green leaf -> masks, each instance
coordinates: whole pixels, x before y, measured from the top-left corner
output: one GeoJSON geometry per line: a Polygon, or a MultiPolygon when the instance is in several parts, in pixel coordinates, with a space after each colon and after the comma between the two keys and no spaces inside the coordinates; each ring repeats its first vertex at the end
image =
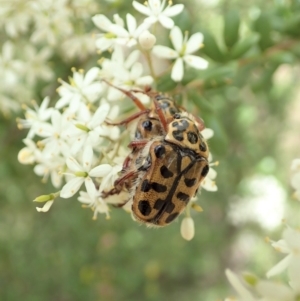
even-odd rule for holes
{"type": "Polygon", "coordinates": [[[249,51],[259,40],[259,36],[257,35],[253,35],[237,42],[232,48],[230,52],[230,58],[233,59],[237,59],[241,57],[249,51]]]}
{"type": "Polygon", "coordinates": [[[229,50],[232,46],[234,46],[238,40],[239,36],[239,32],[240,20],[238,13],[236,10],[232,10],[225,14],[224,19],[224,39],[225,43],[229,50]]]}
{"type": "Polygon", "coordinates": [[[254,24],[254,29],[260,34],[260,38],[259,45],[262,50],[264,50],[271,46],[272,45],[271,34],[271,29],[272,31],[270,16],[265,13],[261,13],[261,14],[257,19],[254,24]]]}
{"type": "Polygon", "coordinates": [[[211,33],[207,31],[203,31],[204,37],[204,47],[202,50],[206,55],[215,61],[220,62],[224,62],[225,60],[225,56],[223,52],[222,53],[214,37],[211,33]]]}

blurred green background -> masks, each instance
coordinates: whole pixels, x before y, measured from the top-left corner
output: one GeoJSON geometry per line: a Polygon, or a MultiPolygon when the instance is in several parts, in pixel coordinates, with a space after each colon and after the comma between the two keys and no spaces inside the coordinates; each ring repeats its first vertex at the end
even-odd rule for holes
{"type": "MultiPolygon", "coordinates": [[[[183,301],[194,300],[218,300],[232,293],[223,271],[228,268],[238,271],[248,269],[261,276],[281,258],[263,241],[266,234],[278,240],[282,227],[280,220],[284,217],[293,223],[297,223],[297,215],[290,213],[299,211],[299,204],[291,198],[292,190],[289,186],[289,171],[291,160],[299,156],[300,150],[299,128],[300,124],[300,1],[244,1],[235,0],[204,1],[185,1],[186,11],[174,19],[183,30],[187,29],[192,33],[200,31],[205,33],[205,47],[200,54],[211,62],[209,69],[203,72],[186,73],[182,88],[192,109],[198,108],[207,126],[216,132],[209,144],[215,160],[219,161],[216,193],[202,191],[199,201],[205,212],[194,214],[196,233],[193,241],[187,242],[180,237],[180,220],[163,229],[149,229],[132,221],[130,215],[121,209],[112,209],[110,221],[101,216],[96,221],[92,221],[92,213],[87,209],[83,210],[75,199],[57,201],[47,214],[37,213],[32,200],[39,195],[52,192],[52,188],[41,183],[41,179],[34,175],[31,167],[18,164],[17,156],[27,132],[17,130],[15,119],[21,112],[11,115],[1,116],[0,135],[0,300],[51,301],[103,300],[107,301],[136,300],[152,301],[165,300],[183,301]],[[197,83],[190,83],[191,74],[197,78],[197,83]]],[[[49,65],[55,72],[55,76],[67,79],[71,67],[87,68],[94,65],[99,55],[89,55],[80,60],[73,59],[66,61],[58,50],[50,59],[49,65]]],[[[129,1],[94,1],[97,13],[106,13],[110,19],[117,11],[122,17],[128,12],[135,13],[129,1]]],[[[59,84],[40,81],[34,86],[33,96],[39,101],[48,93],[55,98],[55,89],[59,84]]],[[[172,93],[174,85],[168,77],[158,83],[159,90],[172,93]]],[[[82,24],[87,32],[96,31],[90,21],[82,24]]],[[[7,38],[3,32],[1,38],[3,43],[7,38]]]]}

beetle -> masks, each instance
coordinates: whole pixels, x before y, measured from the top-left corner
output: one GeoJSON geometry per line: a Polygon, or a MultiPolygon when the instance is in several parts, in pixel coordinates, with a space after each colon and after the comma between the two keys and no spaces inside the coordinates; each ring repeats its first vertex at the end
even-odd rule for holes
{"type": "MultiPolygon", "coordinates": [[[[183,212],[192,197],[196,194],[201,183],[209,171],[208,157],[209,153],[208,146],[200,132],[202,124],[192,115],[176,107],[172,113],[165,108],[174,108],[171,100],[161,103],[162,97],[153,96],[153,109],[141,111],[120,124],[125,124],[135,119],[139,118],[134,140],[129,144],[133,152],[124,160],[122,175],[116,181],[112,193],[119,193],[125,187],[130,193],[129,200],[132,200],[132,213],[136,220],[151,226],[165,226],[172,222],[179,214],[183,212]]],[[[136,102],[135,96],[130,92],[119,89],[136,102]]]]}

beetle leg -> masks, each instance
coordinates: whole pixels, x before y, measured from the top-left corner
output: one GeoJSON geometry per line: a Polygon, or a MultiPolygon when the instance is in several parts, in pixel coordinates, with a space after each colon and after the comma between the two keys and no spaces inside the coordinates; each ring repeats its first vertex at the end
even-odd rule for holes
{"type": "Polygon", "coordinates": [[[142,148],[150,141],[148,140],[133,140],[135,141],[131,141],[128,145],[129,148],[142,148]]]}
{"type": "Polygon", "coordinates": [[[116,86],[112,84],[104,79],[101,80],[103,81],[110,86],[120,91],[126,95],[127,97],[131,98],[138,108],[142,111],[148,110],[146,108],[140,100],[130,91],[128,91],[122,88],[116,86]]]}
{"type": "Polygon", "coordinates": [[[167,134],[168,127],[168,123],[164,114],[161,107],[160,106],[156,99],[153,99],[154,104],[155,106],[155,110],[158,116],[163,128],[165,134],[166,132],[167,134]]]}
{"type": "Polygon", "coordinates": [[[126,125],[132,121],[136,119],[145,114],[149,113],[150,110],[149,109],[145,109],[147,110],[140,111],[119,122],[111,122],[107,121],[105,122],[109,125],[126,125]]]}
{"type": "Polygon", "coordinates": [[[132,170],[134,171],[131,171],[123,175],[114,182],[114,185],[116,189],[120,189],[121,190],[120,188],[124,186],[125,183],[126,185],[126,181],[136,176],[137,175],[137,171],[136,170],[132,170]]]}

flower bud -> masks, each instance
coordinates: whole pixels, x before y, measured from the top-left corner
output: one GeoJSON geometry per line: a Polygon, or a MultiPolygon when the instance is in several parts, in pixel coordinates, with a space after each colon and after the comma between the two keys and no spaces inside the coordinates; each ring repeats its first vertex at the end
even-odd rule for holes
{"type": "Polygon", "coordinates": [[[143,49],[148,50],[152,49],[152,48],[156,42],[156,37],[147,30],[145,30],[139,37],[139,42],[140,44],[143,49]]]}
{"type": "Polygon", "coordinates": [[[18,161],[22,164],[33,164],[35,162],[35,158],[33,153],[32,152],[29,148],[25,147],[26,148],[21,149],[18,154],[18,161]]]}
{"type": "Polygon", "coordinates": [[[195,230],[194,226],[194,222],[192,218],[190,217],[186,217],[182,220],[181,227],[181,236],[186,240],[190,241],[194,236],[195,230]]]}

